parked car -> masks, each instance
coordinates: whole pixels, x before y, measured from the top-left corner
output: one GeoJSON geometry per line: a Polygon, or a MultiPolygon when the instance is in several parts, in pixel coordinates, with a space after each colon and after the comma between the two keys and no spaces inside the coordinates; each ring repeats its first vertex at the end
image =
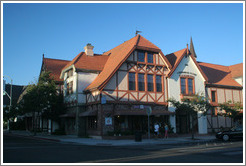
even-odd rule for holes
{"type": "Polygon", "coordinates": [[[231,139],[238,138],[243,138],[243,127],[241,126],[239,127],[234,127],[229,130],[225,131],[223,131],[216,133],[216,137],[217,139],[221,139],[225,141],[227,141],[231,139]]]}

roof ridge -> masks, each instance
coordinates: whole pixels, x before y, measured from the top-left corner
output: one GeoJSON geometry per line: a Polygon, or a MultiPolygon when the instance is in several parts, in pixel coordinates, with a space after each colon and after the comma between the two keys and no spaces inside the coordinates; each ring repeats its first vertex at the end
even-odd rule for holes
{"type": "Polygon", "coordinates": [[[137,37],[138,35],[138,38],[135,45],[136,47],[138,44],[140,39],[140,35],[138,33],[137,37]]]}
{"type": "Polygon", "coordinates": [[[126,41],[125,41],[122,43],[116,46],[102,54],[103,55],[109,55],[110,52],[115,49],[118,48],[124,44],[130,41],[130,40],[134,40],[132,39],[136,38],[136,36],[132,38],[126,41]]]}
{"type": "Polygon", "coordinates": [[[204,63],[214,65],[226,67],[231,67],[229,66],[218,64],[210,63],[206,62],[203,62],[199,61],[198,63],[204,63]]]}
{"type": "Polygon", "coordinates": [[[244,63],[242,61],[241,63],[233,64],[235,65],[231,65],[228,67],[239,65],[244,63]]]}
{"type": "Polygon", "coordinates": [[[49,58],[45,58],[44,56],[44,59],[56,60],[63,61],[72,61],[70,60],[65,60],[61,59],[49,58]]]}

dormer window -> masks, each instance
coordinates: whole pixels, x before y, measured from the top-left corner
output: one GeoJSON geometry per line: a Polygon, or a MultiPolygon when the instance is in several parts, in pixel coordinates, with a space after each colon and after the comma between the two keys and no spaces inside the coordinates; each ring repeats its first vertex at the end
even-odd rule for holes
{"type": "Polygon", "coordinates": [[[137,53],[138,57],[138,62],[145,62],[145,53],[141,51],[138,51],[138,55],[137,53]]]}
{"type": "Polygon", "coordinates": [[[71,69],[67,71],[67,76],[68,78],[72,76],[73,76],[73,70],[71,69]]]}
{"type": "Polygon", "coordinates": [[[147,55],[147,59],[148,63],[153,63],[153,54],[152,53],[148,53],[147,55]]]}

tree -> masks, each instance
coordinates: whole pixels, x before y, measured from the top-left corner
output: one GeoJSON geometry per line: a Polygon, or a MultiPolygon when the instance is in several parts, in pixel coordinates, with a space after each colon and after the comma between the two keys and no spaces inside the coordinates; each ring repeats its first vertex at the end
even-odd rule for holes
{"type": "Polygon", "coordinates": [[[175,110],[176,112],[181,111],[187,112],[188,114],[191,118],[191,123],[192,139],[194,139],[194,132],[195,120],[197,117],[199,113],[200,117],[198,117],[199,118],[206,115],[208,110],[212,107],[211,106],[209,102],[208,103],[208,99],[201,95],[196,94],[196,95],[193,96],[189,98],[185,99],[181,102],[174,99],[169,99],[168,101],[176,108],[175,110]]]}
{"type": "Polygon", "coordinates": [[[36,133],[37,116],[41,116],[52,120],[58,121],[59,119],[59,115],[63,114],[65,110],[65,106],[63,104],[63,96],[58,94],[56,90],[56,88],[55,81],[50,76],[50,72],[42,72],[39,78],[39,79],[38,83],[29,85],[26,90],[26,94],[24,95],[22,100],[21,103],[21,109],[22,109],[24,113],[32,113],[33,119],[33,129],[35,133],[34,134],[36,133]]]}
{"type": "Polygon", "coordinates": [[[242,103],[240,102],[231,103],[233,102],[231,101],[227,101],[229,102],[224,102],[223,104],[219,104],[220,110],[221,110],[220,115],[225,116],[227,116],[233,119],[234,121],[239,118],[243,116],[242,115],[243,113],[239,111],[243,109],[242,103]],[[224,113],[223,111],[224,109],[224,113]]]}

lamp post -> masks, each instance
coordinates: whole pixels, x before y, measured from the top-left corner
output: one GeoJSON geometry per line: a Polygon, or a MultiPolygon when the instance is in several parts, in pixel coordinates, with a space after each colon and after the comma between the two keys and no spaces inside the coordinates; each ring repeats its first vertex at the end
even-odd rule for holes
{"type": "MultiPolygon", "coordinates": [[[[8,96],[10,100],[9,111],[9,113],[12,105],[12,87],[13,81],[11,77],[6,75],[4,75],[3,78],[8,77],[11,81],[10,94],[10,96],[5,90],[5,94],[7,94],[7,96],[8,96]]],[[[10,133],[10,121],[8,118],[8,130],[10,133]]]]}

